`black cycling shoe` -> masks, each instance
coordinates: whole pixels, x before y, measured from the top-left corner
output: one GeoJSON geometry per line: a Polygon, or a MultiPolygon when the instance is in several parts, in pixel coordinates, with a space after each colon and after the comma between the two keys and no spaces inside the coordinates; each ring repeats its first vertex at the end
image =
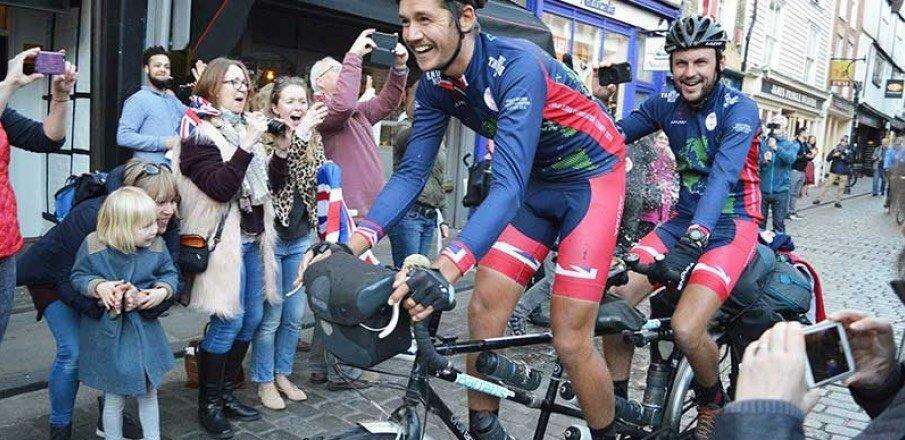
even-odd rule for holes
{"type": "MultiPolygon", "coordinates": [[[[122,432],[124,440],[142,440],[144,437],[140,422],[126,410],[124,408],[123,415],[123,423],[122,432]]],[[[98,396],[98,417],[96,431],[96,435],[101,438],[106,438],[106,436],[103,424],[103,413],[104,403],[103,396],[98,396]]]]}

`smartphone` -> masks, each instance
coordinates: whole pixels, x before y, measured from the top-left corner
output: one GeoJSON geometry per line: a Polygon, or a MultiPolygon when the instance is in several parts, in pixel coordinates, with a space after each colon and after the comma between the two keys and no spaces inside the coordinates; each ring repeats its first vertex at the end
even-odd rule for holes
{"type": "Polygon", "coordinates": [[[323,92],[321,91],[313,93],[313,97],[314,101],[318,102],[322,102],[322,103],[327,101],[327,95],[323,92]]]}
{"type": "Polygon", "coordinates": [[[598,78],[600,86],[606,86],[612,84],[618,84],[627,83],[632,81],[631,66],[628,62],[625,62],[603,67],[598,69],[598,78]]]}
{"type": "Polygon", "coordinates": [[[23,66],[23,73],[30,75],[34,73],[38,73],[46,75],[62,75],[65,70],[65,61],[63,53],[57,52],[41,51],[36,56],[25,59],[23,66]]]}
{"type": "Polygon", "coordinates": [[[806,379],[809,387],[813,388],[844,380],[855,373],[855,364],[845,330],[841,323],[829,321],[824,322],[804,328],[805,347],[808,360],[806,379]]]}
{"type": "Polygon", "coordinates": [[[371,39],[375,42],[376,46],[370,54],[369,64],[372,65],[389,69],[393,67],[395,63],[395,49],[398,43],[398,35],[394,34],[388,34],[379,32],[375,32],[371,35],[371,39]]]}

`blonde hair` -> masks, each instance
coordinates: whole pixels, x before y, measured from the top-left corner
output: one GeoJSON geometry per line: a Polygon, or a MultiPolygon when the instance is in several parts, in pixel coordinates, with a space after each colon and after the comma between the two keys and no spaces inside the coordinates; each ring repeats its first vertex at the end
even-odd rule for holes
{"type": "Polygon", "coordinates": [[[136,249],[136,239],[134,235],[134,229],[143,227],[157,220],[156,204],[145,192],[138,188],[130,186],[125,186],[109,194],[101,206],[96,230],[99,240],[106,245],[127,254],[134,253],[136,249]]]}
{"type": "Polygon", "coordinates": [[[162,164],[158,164],[144,161],[140,159],[131,159],[126,164],[124,168],[123,179],[123,185],[137,187],[142,190],[157,203],[175,202],[179,203],[179,196],[175,177],[169,166],[162,164]]]}

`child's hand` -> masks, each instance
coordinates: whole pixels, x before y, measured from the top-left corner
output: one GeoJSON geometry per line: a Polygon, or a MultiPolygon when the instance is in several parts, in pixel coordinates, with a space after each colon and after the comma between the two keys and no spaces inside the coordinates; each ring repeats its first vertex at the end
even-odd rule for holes
{"type": "Polygon", "coordinates": [[[142,298],[138,289],[133,285],[127,283],[127,288],[125,291],[123,298],[123,309],[125,312],[129,312],[137,308],[140,304],[142,298]]]}
{"type": "Polygon", "coordinates": [[[147,290],[141,292],[141,295],[145,296],[143,304],[139,304],[139,308],[143,310],[149,309],[155,307],[161,303],[167,298],[168,294],[167,290],[163,288],[155,288],[147,290]]]}
{"type": "Polygon", "coordinates": [[[94,296],[100,299],[103,306],[108,310],[116,307],[116,292],[119,286],[123,284],[123,280],[118,280],[116,281],[105,281],[97,285],[95,289],[94,296]]]}

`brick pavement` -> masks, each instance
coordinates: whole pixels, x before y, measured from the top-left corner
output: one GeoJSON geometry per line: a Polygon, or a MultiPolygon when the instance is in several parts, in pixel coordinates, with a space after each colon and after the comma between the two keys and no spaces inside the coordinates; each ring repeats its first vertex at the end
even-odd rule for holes
{"type": "MultiPolygon", "coordinates": [[[[905,312],[886,284],[893,274],[892,265],[904,242],[887,216],[883,216],[880,200],[868,197],[858,197],[847,201],[841,210],[828,205],[804,210],[805,219],[790,223],[789,229],[796,237],[801,252],[821,270],[829,311],[852,308],[891,318],[901,333],[905,312]]],[[[328,436],[359,421],[379,417],[382,411],[390,412],[399,402],[399,391],[375,387],[360,393],[350,392],[332,393],[305,380],[305,356],[300,356],[296,364],[295,380],[309,393],[309,400],[301,403],[289,403],[287,409],[279,412],[264,410],[265,417],[261,422],[239,424],[238,439],[313,439],[320,435],[328,436]]],[[[829,387],[805,423],[806,435],[813,439],[850,439],[870,420],[853,402],[844,388],[829,387]]],[[[180,362],[159,392],[164,439],[193,439],[206,438],[195,422],[195,391],[182,388],[184,374],[180,362]]],[[[0,439],[47,439],[47,422],[46,389],[0,401],[0,439]]],[[[75,439],[93,438],[95,410],[94,391],[83,388],[78,401],[75,417],[75,439]]],[[[517,439],[529,438],[537,413],[504,402],[502,413],[504,422],[517,439]]],[[[520,349],[511,356],[527,361],[543,371],[550,371],[552,356],[549,346],[530,349],[520,349]]],[[[460,416],[464,416],[464,392],[439,381],[434,385],[460,416]]],[[[444,317],[443,334],[465,334],[465,306],[444,317]]],[[[640,352],[633,367],[632,393],[637,394],[643,384],[645,356],[640,352]]],[[[566,417],[553,416],[546,439],[561,438],[560,433],[571,422],[566,417]]],[[[400,360],[391,360],[380,368],[398,373],[408,372],[408,364],[400,360]]],[[[440,439],[447,438],[433,419],[428,433],[440,439]]],[[[239,393],[248,402],[256,402],[254,390],[248,387],[239,393]]],[[[385,377],[386,384],[399,384],[402,379],[385,377]]],[[[467,292],[459,304],[467,303],[467,292]]]]}

